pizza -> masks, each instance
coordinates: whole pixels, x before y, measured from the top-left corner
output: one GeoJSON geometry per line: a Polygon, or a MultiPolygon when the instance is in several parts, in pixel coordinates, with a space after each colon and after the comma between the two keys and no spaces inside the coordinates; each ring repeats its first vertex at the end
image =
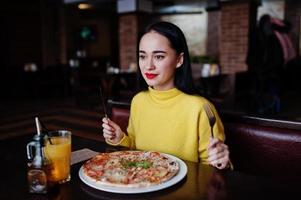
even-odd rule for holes
{"type": "Polygon", "coordinates": [[[106,153],[101,153],[86,162],[82,167],[84,176],[89,179],[98,183],[102,185],[111,186],[134,188],[148,187],[153,185],[157,185],[169,180],[177,174],[179,170],[179,163],[171,157],[164,154],[158,152],[148,151],[116,151],[118,152],[106,153]]]}

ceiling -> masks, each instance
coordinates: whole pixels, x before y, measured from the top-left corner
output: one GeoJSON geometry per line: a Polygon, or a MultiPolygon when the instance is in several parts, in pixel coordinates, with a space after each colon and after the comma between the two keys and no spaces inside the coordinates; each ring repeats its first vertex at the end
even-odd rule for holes
{"type": "MultiPolygon", "coordinates": [[[[149,0],[151,3],[153,12],[158,13],[179,13],[183,12],[187,13],[192,12],[202,12],[203,9],[206,5],[206,0],[149,0]]],[[[117,6],[117,1],[119,0],[64,0],[64,3],[68,5],[74,5],[72,6],[82,3],[87,3],[93,5],[93,8],[95,8],[98,10],[107,10],[115,11],[117,6]]],[[[217,0],[210,0],[211,2],[215,1],[219,1],[217,0]]],[[[146,1],[148,0],[141,0],[141,2],[146,1]]]]}

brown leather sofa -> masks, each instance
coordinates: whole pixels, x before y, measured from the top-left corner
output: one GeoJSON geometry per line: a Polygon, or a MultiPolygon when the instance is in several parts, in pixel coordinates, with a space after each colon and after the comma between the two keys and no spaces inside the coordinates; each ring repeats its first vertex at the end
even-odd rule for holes
{"type": "MultiPolygon", "coordinates": [[[[230,151],[230,157],[235,169],[236,170],[251,174],[258,174],[266,176],[274,176],[288,178],[301,178],[301,122],[275,120],[229,114],[222,114],[221,117],[224,123],[226,138],[226,143],[228,144],[230,151]]],[[[109,101],[111,119],[116,121],[125,131],[128,123],[129,111],[130,103],[109,101]]]]}
{"type": "Polygon", "coordinates": [[[259,174],[267,176],[279,176],[288,178],[301,178],[301,122],[277,120],[247,116],[222,115],[222,119],[224,124],[226,136],[226,142],[229,146],[231,159],[236,170],[242,171],[253,174],[259,174]]]}

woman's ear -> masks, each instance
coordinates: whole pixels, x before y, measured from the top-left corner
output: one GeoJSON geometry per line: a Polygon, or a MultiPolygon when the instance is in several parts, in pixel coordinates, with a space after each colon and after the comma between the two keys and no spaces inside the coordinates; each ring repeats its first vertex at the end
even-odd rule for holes
{"type": "Polygon", "coordinates": [[[184,59],[184,53],[182,53],[184,52],[180,53],[177,59],[177,64],[176,68],[178,68],[182,66],[184,59]]]}

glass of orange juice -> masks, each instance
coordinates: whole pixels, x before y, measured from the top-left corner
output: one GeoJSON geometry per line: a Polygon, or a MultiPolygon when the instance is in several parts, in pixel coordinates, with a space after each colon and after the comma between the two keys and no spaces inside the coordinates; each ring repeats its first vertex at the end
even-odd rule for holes
{"type": "Polygon", "coordinates": [[[68,182],[71,178],[70,173],[71,151],[71,132],[66,130],[58,130],[60,131],[56,131],[50,132],[48,134],[48,138],[46,142],[45,149],[45,153],[52,165],[50,169],[49,176],[48,178],[50,182],[57,183],[63,183],[68,182]]]}

